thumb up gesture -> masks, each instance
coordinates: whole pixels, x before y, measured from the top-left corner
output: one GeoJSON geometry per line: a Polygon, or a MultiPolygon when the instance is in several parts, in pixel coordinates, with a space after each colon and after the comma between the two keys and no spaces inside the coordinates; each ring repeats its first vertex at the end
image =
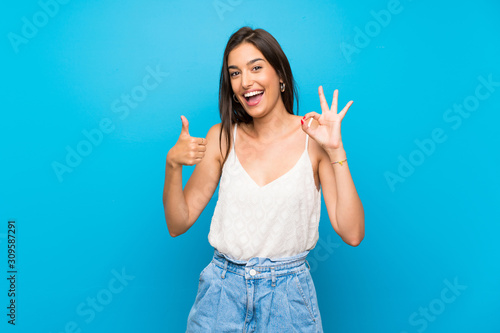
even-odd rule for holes
{"type": "Polygon", "coordinates": [[[204,157],[206,149],[207,140],[204,138],[191,137],[189,133],[189,123],[186,117],[181,115],[182,126],[180,134],[176,144],[172,147],[167,155],[167,161],[171,166],[194,165],[200,162],[204,157]]]}

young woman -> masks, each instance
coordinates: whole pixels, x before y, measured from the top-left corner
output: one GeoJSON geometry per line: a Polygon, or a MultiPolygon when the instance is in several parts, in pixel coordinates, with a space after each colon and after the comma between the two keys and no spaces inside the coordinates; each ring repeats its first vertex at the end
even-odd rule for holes
{"type": "Polygon", "coordinates": [[[307,254],[317,243],[322,191],[331,226],[348,245],[357,246],[364,237],[364,211],[351,176],[341,136],[341,122],[352,103],[352,100],[337,114],[338,90],[334,92],[330,108],[320,85],[319,92],[322,113],[310,112],[301,117],[293,113],[294,98],[298,101],[295,84],[288,60],[277,41],[266,30],[243,27],[233,34],[226,45],[220,79],[219,100],[221,123],[211,127],[204,139],[189,136],[187,119],[181,115],[182,129],[178,141],[167,154],[166,172],[163,199],[166,221],[171,236],[176,237],[186,232],[195,222],[211,198],[220,180],[218,200],[211,223],[208,239],[214,250],[213,259],[200,274],[197,296],[188,317],[187,332],[323,332],[315,289],[306,260],[307,254]],[[197,165],[183,190],[182,185],[182,165],[197,165]]]}

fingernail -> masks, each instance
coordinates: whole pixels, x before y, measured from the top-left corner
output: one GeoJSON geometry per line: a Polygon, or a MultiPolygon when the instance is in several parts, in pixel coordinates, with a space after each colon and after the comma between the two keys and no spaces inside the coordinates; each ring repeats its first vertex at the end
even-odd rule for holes
{"type": "Polygon", "coordinates": [[[307,117],[304,115],[303,118],[304,119],[307,117]]]}
{"type": "Polygon", "coordinates": [[[304,124],[304,120],[302,118],[301,120],[301,124],[303,125],[304,124]]]}

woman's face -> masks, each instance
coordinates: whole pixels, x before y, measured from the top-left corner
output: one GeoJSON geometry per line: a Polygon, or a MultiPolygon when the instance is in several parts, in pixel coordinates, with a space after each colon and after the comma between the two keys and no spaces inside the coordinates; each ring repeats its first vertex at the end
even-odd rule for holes
{"type": "Polygon", "coordinates": [[[252,43],[242,43],[232,50],[228,56],[228,68],[232,89],[240,103],[248,114],[254,118],[266,115],[276,107],[280,103],[283,105],[281,98],[280,85],[280,79],[274,69],[268,62],[259,50],[252,43]]]}

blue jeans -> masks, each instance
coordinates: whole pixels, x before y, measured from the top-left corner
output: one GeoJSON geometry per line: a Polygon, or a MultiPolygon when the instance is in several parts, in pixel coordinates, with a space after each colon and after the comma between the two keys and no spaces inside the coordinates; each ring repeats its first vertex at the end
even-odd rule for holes
{"type": "Polygon", "coordinates": [[[310,251],[306,251],[294,256],[275,259],[256,257],[252,258],[247,261],[234,260],[214,249],[214,255],[212,260],[203,270],[200,275],[197,296],[188,316],[187,333],[208,332],[250,332],[267,333],[292,332],[323,333],[321,318],[318,306],[315,288],[310,274],[306,257],[310,251]]]}

